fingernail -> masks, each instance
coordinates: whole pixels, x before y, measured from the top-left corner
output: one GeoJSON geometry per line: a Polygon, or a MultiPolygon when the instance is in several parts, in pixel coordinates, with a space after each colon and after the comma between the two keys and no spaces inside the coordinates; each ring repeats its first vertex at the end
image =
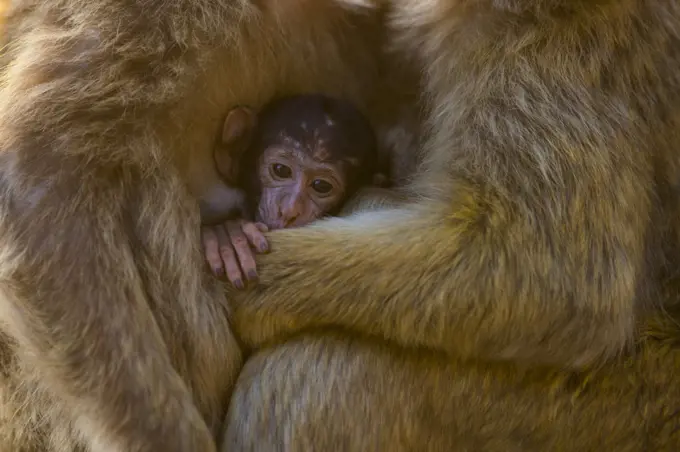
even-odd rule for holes
{"type": "Polygon", "coordinates": [[[250,280],[254,280],[258,278],[257,272],[255,270],[251,270],[247,272],[248,279],[250,280]]]}
{"type": "Polygon", "coordinates": [[[223,268],[219,267],[214,267],[213,270],[216,276],[221,277],[219,276],[223,276],[224,273],[223,268]]]}
{"type": "Polygon", "coordinates": [[[261,243],[259,247],[259,249],[261,252],[265,252],[269,250],[268,244],[266,243],[261,243]]]}
{"type": "Polygon", "coordinates": [[[234,284],[236,288],[241,290],[245,288],[244,287],[243,282],[239,279],[238,279],[234,281],[234,284]]]}

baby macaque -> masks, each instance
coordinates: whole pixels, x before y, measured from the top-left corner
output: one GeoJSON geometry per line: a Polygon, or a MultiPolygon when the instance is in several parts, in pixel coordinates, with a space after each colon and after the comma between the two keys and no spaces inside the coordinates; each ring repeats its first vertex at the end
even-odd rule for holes
{"type": "Polygon", "coordinates": [[[317,94],[281,98],[268,104],[256,115],[247,107],[238,107],[231,110],[225,120],[220,141],[215,148],[214,157],[218,171],[227,183],[244,188],[250,212],[243,212],[242,218],[231,220],[219,225],[203,226],[202,238],[207,260],[214,272],[219,275],[226,273],[227,278],[238,288],[244,288],[244,280],[256,280],[257,276],[252,248],[259,252],[266,252],[269,246],[263,234],[268,230],[303,226],[317,219],[337,213],[345,201],[361,187],[371,184],[383,185],[386,177],[378,172],[378,158],[376,138],[369,122],[355,107],[344,101],[317,94]]]}

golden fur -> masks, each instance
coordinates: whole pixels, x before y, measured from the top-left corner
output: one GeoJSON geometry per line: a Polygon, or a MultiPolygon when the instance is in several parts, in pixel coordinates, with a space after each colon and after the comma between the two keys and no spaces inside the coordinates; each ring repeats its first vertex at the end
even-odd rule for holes
{"type": "Polygon", "coordinates": [[[302,229],[271,232],[272,253],[258,259],[261,284],[246,294],[228,293],[236,336],[255,352],[240,373],[229,404],[222,451],[376,450],[409,451],[679,450],[680,442],[678,308],[680,133],[680,0],[391,0],[390,35],[382,36],[379,13],[302,0],[292,2],[181,0],[119,2],[112,0],[22,1],[23,10],[8,22],[11,40],[0,98],[0,263],[0,319],[7,338],[4,344],[0,451],[69,451],[83,439],[95,450],[212,450],[241,360],[219,285],[200,269],[197,203],[217,183],[206,159],[221,114],[232,104],[258,105],[274,94],[310,90],[345,96],[366,109],[377,124],[414,113],[400,109],[399,79],[390,79],[396,61],[416,62],[423,70],[427,125],[422,168],[402,195],[368,190],[354,205],[356,213],[302,229]],[[383,61],[377,48],[385,36],[397,54],[383,61]]]}
{"type": "Polygon", "coordinates": [[[680,394],[675,383],[680,372],[678,321],[680,201],[680,2],[647,0],[608,1],[394,0],[392,44],[417,57],[424,71],[430,133],[424,146],[425,162],[410,189],[412,202],[270,234],[272,253],[259,259],[261,284],[245,296],[235,295],[234,323],[238,337],[258,351],[241,374],[231,404],[224,450],[546,451],[677,450],[680,445],[680,394]]]}

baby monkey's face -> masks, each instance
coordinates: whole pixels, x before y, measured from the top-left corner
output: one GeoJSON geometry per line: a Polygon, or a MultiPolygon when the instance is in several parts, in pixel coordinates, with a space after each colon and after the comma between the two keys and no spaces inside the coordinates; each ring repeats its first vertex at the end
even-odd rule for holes
{"type": "Polygon", "coordinates": [[[278,229],[302,226],[329,214],[344,201],[346,190],[346,179],[343,168],[343,162],[328,162],[301,150],[282,145],[269,147],[262,153],[259,164],[259,177],[262,191],[258,206],[257,221],[263,222],[271,229],[278,229]]]}

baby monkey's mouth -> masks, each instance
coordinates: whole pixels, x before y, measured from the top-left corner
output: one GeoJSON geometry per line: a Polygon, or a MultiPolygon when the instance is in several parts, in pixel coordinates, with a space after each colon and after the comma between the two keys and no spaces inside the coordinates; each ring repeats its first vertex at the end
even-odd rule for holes
{"type": "Polygon", "coordinates": [[[261,209],[258,209],[255,215],[255,221],[261,223],[265,224],[269,230],[283,229],[286,228],[285,223],[280,219],[276,218],[272,219],[262,213],[261,209]]]}
{"type": "Polygon", "coordinates": [[[259,209],[255,216],[255,221],[261,223],[265,224],[269,230],[286,229],[290,229],[305,226],[318,220],[324,218],[329,217],[326,215],[319,215],[312,218],[309,218],[303,221],[286,222],[283,218],[280,217],[270,218],[266,215],[259,209]]]}

